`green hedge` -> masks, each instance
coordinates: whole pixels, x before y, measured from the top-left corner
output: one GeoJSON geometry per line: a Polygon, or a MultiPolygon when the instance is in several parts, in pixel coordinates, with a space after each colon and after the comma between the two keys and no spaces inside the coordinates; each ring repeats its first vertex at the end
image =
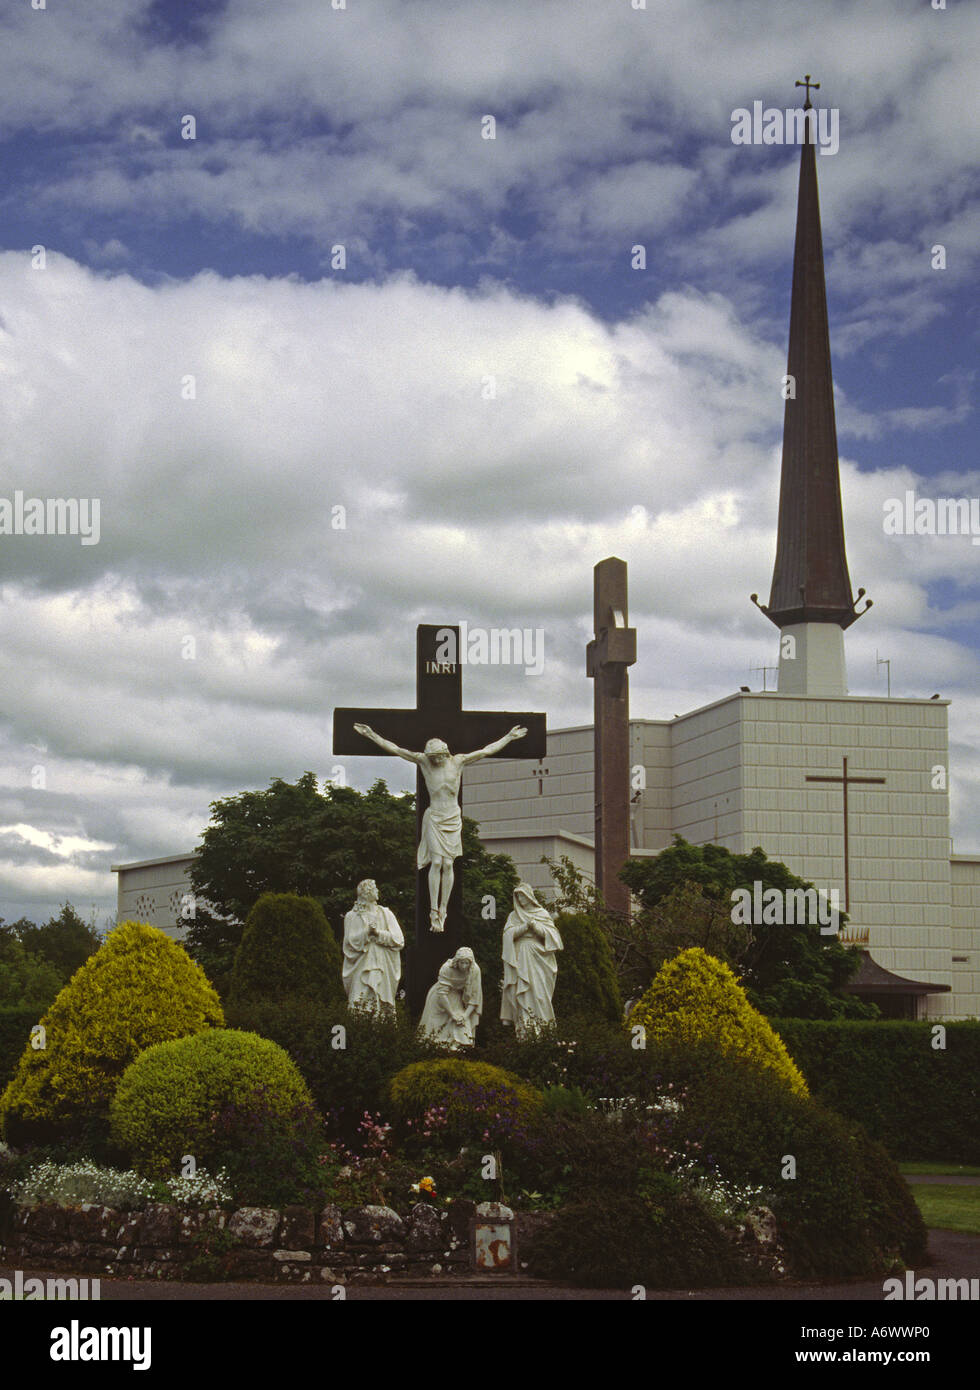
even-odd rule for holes
{"type": "Polygon", "coordinates": [[[980,1163],[980,1127],[977,1123],[980,1064],[980,1020],[945,1023],[945,1049],[933,1048],[933,1021],[772,1020],[772,1026],[778,1031],[816,1098],[842,1115],[857,1121],[897,1158],[946,1160],[967,1163],[980,1163]]]}
{"type": "Polygon", "coordinates": [[[18,1007],[0,1008],[0,1090],[12,1079],[26,1044],[30,1040],[31,1030],[40,1020],[40,1011],[18,1007]]]}

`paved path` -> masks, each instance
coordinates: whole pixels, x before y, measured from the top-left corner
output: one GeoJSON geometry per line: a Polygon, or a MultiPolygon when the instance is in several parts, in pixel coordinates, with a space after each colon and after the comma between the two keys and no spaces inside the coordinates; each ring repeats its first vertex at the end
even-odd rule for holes
{"type": "MultiPolygon", "coordinates": [[[[448,1280],[350,1287],[346,1297],[352,1301],[630,1301],[632,1295],[624,1290],[593,1290],[551,1285],[528,1280],[481,1279],[464,1282],[448,1280]]],[[[288,1284],[222,1283],[196,1284],[180,1282],[132,1281],[102,1278],[100,1288],[102,1301],[271,1301],[284,1302],[334,1301],[330,1288],[288,1284]]],[[[775,1286],[663,1291],[650,1289],[647,1301],[807,1301],[883,1302],[882,1279],[870,1281],[851,1281],[835,1284],[786,1284],[775,1286]]],[[[935,1229],[928,1231],[932,1263],[917,1271],[933,1278],[980,1278],[980,1236],[935,1229]]],[[[29,1269],[23,1273],[44,1276],[52,1271],[29,1269]]],[[[0,1277],[12,1278],[12,1269],[2,1268],[0,1277]]],[[[63,1270],[54,1277],[66,1277],[63,1270]]]]}

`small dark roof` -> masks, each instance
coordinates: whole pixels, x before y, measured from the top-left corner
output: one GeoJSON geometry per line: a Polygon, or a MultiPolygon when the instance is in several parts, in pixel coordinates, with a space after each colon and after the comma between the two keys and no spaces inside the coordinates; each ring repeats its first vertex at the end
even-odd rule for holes
{"type": "Polygon", "coordinates": [[[911,980],[889,971],[874,961],[868,951],[861,951],[862,960],[857,973],[842,987],[844,992],[871,995],[923,995],[932,993],[951,992],[951,985],[911,980]]]}

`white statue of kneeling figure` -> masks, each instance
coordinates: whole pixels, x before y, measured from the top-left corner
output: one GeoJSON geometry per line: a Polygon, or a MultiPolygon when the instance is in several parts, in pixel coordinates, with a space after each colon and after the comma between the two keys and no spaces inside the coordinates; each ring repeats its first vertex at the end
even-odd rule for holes
{"type": "Polygon", "coordinates": [[[440,969],[436,983],[429,989],[419,1027],[420,1033],[454,1050],[474,1045],[476,1030],[483,1010],[482,978],[480,968],[470,947],[461,947],[440,969]]]}

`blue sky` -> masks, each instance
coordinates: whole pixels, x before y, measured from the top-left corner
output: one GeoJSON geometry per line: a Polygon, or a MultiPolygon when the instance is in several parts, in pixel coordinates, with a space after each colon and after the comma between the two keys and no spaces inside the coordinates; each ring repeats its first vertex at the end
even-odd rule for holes
{"type": "MultiPolygon", "coordinates": [[[[9,5],[0,18],[0,493],[101,499],[101,538],[0,536],[0,635],[6,663],[0,712],[0,917],[44,917],[67,897],[83,910],[114,910],[112,863],[192,848],[215,798],[309,769],[329,775],[331,707],[410,700],[415,623],[427,620],[541,628],[548,653],[543,673],[475,668],[466,675],[469,706],[546,708],[553,727],[590,720],[591,685],[582,675],[594,562],[611,553],[627,559],[640,656],[631,681],[634,714],[659,719],[760,681],[748,668],[776,661],[775,633],[747,600],[771,581],[798,156],[795,147],[731,143],[734,109],[796,105],[795,79],[814,73],[817,105],[839,111],[840,149],[818,157],[849,565],[876,605],[846,636],[852,692],[885,692],[875,653],[891,658],[893,694],[951,696],[953,828],[957,850],[980,849],[979,550],[967,538],[884,536],[883,503],[895,495],[978,496],[975,425],[977,205],[976,8],[954,0],[938,11],[926,0],[646,0],[514,0],[346,0],[238,0],[209,4],[50,0],[45,9],[9,5]],[[646,269],[631,268],[633,246],[645,247],[646,269]]],[[[365,786],[382,766],[364,759],[350,779],[365,786]]]]}

